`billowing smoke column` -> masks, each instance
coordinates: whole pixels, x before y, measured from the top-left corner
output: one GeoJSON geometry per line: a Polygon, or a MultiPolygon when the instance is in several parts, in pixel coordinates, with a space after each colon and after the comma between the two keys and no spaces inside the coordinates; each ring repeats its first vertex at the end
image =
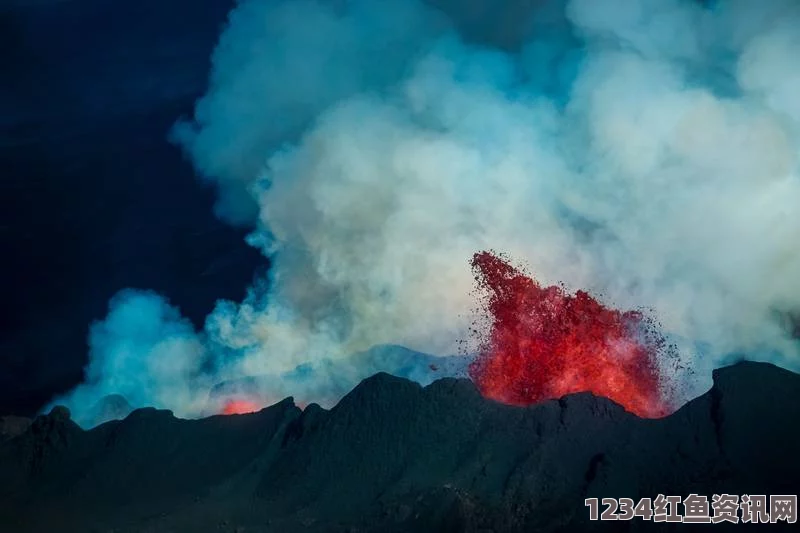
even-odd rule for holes
{"type": "Polygon", "coordinates": [[[109,393],[122,393],[133,405],[154,404],[188,417],[204,413],[219,382],[263,401],[286,394],[332,402],[369,370],[390,370],[424,381],[435,378],[428,357],[350,356],[389,343],[440,356],[456,353],[474,320],[469,260],[478,250],[499,249],[525,264],[543,287],[563,282],[567,294],[582,289],[619,309],[651,309],[675,349],[676,368],[694,368],[697,379],[674,400],[679,403],[709,385],[710,369],[743,355],[798,368],[798,348],[783,318],[800,308],[800,176],[798,171],[800,95],[800,9],[794,1],[571,0],[550,2],[414,0],[242,0],[232,13],[215,51],[207,94],[199,101],[193,118],[177,124],[174,134],[202,176],[219,188],[218,214],[228,221],[253,227],[249,241],[272,259],[270,275],[253,286],[243,303],[219,302],[201,332],[194,332],[167,303],[152,295],[126,292],[114,301],[108,319],[93,328],[87,383],[63,400],[78,414],[109,393]]]}

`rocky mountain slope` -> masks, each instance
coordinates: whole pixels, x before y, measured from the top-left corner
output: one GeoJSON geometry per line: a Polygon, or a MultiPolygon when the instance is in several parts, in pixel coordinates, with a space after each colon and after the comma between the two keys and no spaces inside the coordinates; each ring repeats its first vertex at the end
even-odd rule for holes
{"type": "Polygon", "coordinates": [[[426,387],[382,373],[365,380],[330,411],[312,405],[301,411],[290,398],[254,414],[181,421],[167,411],[143,409],[87,432],[79,428],[62,407],[34,421],[28,431],[0,445],[0,531],[194,532],[461,531],[581,531],[604,527],[614,531],[670,530],[676,525],[647,522],[588,522],[585,497],[654,497],[658,494],[798,494],[800,434],[795,422],[800,416],[800,376],[767,364],[741,363],[715,372],[713,389],[660,421],[639,419],[610,401],[582,393],[528,408],[507,407],[482,398],[469,380],[442,379],[426,387]]]}

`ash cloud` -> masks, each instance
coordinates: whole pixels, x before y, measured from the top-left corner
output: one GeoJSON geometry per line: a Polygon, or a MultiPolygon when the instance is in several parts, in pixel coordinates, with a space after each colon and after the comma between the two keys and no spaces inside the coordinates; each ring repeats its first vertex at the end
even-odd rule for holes
{"type": "MultiPolygon", "coordinates": [[[[178,123],[172,137],[186,149],[199,173],[219,188],[218,214],[225,220],[254,228],[248,240],[272,260],[270,276],[254,284],[244,302],[220,302],[197,333],[158,296],[127,292],[114,300],[108,319],[93,328],[87,383],[63,400],[77,413],[101,394],[122,393],[134,406],[154,404],[188,417],[201,415],[213,384],[255,376],[278,376],[338,361],[356,379],[362,372],[352,354],[390,343],[441,356],[455,353],[471,322],[473,281],[468,262],[474,252],[492,247],[522,262],[543,283],[586,289],[619,308],[649,307],[681,349],[682,362],[697,372],[687,398],[710,385],[710,370],[742,355],[798,369],[798,346],[782,318],[800,309],[800,250],[799,99],[800,9],[791,1],[584,0],[528,2],[306,1],[243,0],[232,13],[214,54],[208,93],[198,102],[193,119],[178,123]]],[[[292,382],[295,394],[310,396],[329,384],[329,372],[319,371],[292,382]]]]}

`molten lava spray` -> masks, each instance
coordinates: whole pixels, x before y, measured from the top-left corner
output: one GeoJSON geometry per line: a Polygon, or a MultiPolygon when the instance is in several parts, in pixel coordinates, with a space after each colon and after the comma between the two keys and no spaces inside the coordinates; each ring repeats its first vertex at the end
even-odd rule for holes
{"type": "Polygon", "coordinates": [[[508,404],[527,405],[577,392],[589,392],[611,399],[637,415],[652,418],[667,415],[672,406],[656,360],[668,347],[653,323],[637,311],[622,312],[605,307],[585,292],[579,290],[573,297],[557,286],[544,287],[489,251],[473,255],[472,263],[479,289],[488,292],[487,308],[491,321],[491,328],[480,344],[478,356],[469,368],[470,376],[485,396],[508,404]]]}

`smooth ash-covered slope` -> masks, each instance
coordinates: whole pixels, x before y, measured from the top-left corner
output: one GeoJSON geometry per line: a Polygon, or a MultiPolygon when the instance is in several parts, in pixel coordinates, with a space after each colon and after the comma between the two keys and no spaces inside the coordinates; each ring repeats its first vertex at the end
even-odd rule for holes
{"type": "Polygon", "coordinates": [[[273,532],[580,531],[602,526],[621,532],[677,526],[642,522],[589,523],[584,497],[626,496],[635,498],[665,494],[798,494],[800,434],[795,423],[800,417],[800,376],[767,364],[741,363],[715,372],[713,389],[665,419],[638,419],[610,401],[583,393],[528,408],[505,406],[482,398],[469,380],[443,379],[423,388],[412,382],[381,373],[364,381],[329,412],[313,405],[301,411],[290,398],[252,415],[180,420],[167,411],[143,408],[120,420],[83,432],[62,408],[35,420],[27,431],[0,444],[0,532],[273,532]]]}

